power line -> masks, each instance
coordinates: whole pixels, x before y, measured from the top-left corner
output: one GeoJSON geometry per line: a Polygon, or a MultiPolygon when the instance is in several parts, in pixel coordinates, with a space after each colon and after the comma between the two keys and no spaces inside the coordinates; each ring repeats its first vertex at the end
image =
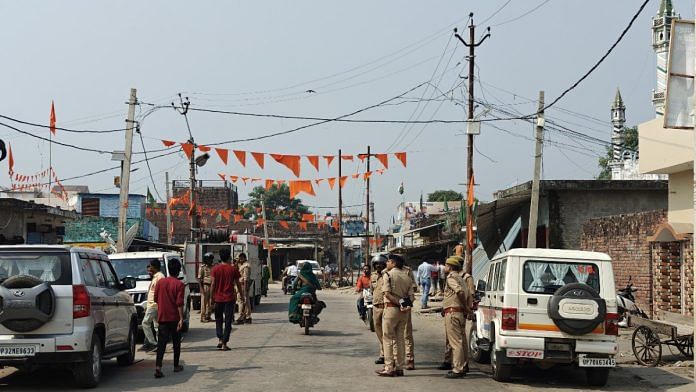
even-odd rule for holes
{"type": "Polygon", "coordinates": [[[486,23],[486,22],[490,20],[494,17],[500,12],[508,5],[510,4],[512,0],[509,0],[505,3],[492,14],[487,18],[478,24],[482,25],[486,23]]]}
{"type": "Polygon", "coordinates": [[[100,150],[90,148],[82,147],[57,141],[41,136],[33,134],[27,131],[22,130],[13,126],[0,122],[0,126],[3,126],[25,135],[55,144],[83,151],[100,153],[101,154],[110,154],[110,151],[100,150]]]}
{"type": "Polygon", "coordinates": [[[493,25],[493,27],[496,27],[511,23],[520,19],[532,13],[543,6],[551,0],[546,0],[541,3],[532,9],[518,16],[500,23],[493,25]]]}
{"type": "MultiPolygon", "coordinates": [[[[124,128],[115,129],[99,130],[81,130],[66,128],[59,127],[55,127],[56,130],[60,130],[65,132],[74,133],[97,133],[95,134],[121,132],[127,130],[124,128]]],[[[45,128],[51,128],[51,126],[49,125],[40,124],[26,121],[17,119],[9,116],[4,115],[0,115],[0,117],[20,124],[38,127],[45,128]]]]}

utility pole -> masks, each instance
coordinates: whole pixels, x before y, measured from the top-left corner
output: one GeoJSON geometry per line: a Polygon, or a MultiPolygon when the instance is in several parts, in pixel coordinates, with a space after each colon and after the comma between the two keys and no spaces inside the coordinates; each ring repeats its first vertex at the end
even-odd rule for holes
{"type": "Polygon", "coordinates": [[[177,112],[184,116],[189,136],[188,143],[193,146],[190,158],[190,204],[189,213],[191,218],[190,223],[190,240],[195,243],[199,238],[199,220],[197,204],[196,175],[196,167],[195,156],[196,146],[190,127],[187,115],[190,103],[187,96],[185,101],[179,92],[180,106],[178,109],[172,101],[172,105],[177,112]]]}
{"type": "Polygon", "coordinates": [[[136,89],[131,87],[130,94],[128,116],[126,122],[125,149],[122,164],[120,183],[119,215],[118,226],[118,231],[117,252],[126,252],[127,248],[126,244],[127,220],[129,184],[131,165],[132,146],[135,110],[135,106],[137,102],[136,89]]]}
{"type": "Polygon", "coordinates": [[[261,200],[262,216],[263,220],[264,238],[267,250],[267,264],[271,278],[271,282],[273,280],[272,275],[271,253],[271,249],[269,240],[267,222],[266,216],[265,201],[264,203],[265,195],[261,200]]]}
{"type": "MultiPolygon", "coordinates": [[[[455,35],[465,46],[469,48],[469,54],[468,58],[469,62],[468,85],[468,121],[474,121],[474,82],[475,60],[475,48],[481,45],[490,35],[490,27],[487,28],[487,33],[481,38],[479,42],[475,43],[475,28],[472,11],[469,16],[470,21],[469,28],[469,42],[467,43],[457,32],[456,27],[454,30],[455,35]]],[[[473,165],[474,141],[474,134],[468,131],[467,146],[467,185],[471,183],[474,174],[473,165]]],[[[466,252],[466,272],[472,274],[472,259],[473,245],[467,241],[466,252]]],[[[467,201],[467,216],[469,220],[473,220],[473,207],[467,201]]],[[[474,191],[467,186],[467,200],[470,198],[468,193],[474,191]]],[[[473,224],[469,224],[467,228],[473,228],[473,224]]]]}
{"type": "Polygon", "coordinates": [[[536,136],[534,172],[532,187],[530,211],[528,227],[528,231],[527,248],[536,248],[538,214],[539,200],[539,193],[541,172],[543,136],[544,122],[544,91],[539,91],[539,97],[536,128],[536,136]]]}
{"type": "Polygon", "coordinates": [[[167,240],[167,244],[172,245],[171,217],[171,212],[169,203],[170,199],[169,177],[169,173],[165,172],[165,182],[166,188],[165,186],[166,194],[166,222],[167,240]]]}
{"type": "Polygon", "coordinates": [[[339,282],[339,285],[343,276],[343,261],[344,256],[343,241],[342,218],[342,189],[341,185],[342,167],[341,149],[339,149],[338,154],[338,228],[339,235],[338,254],[339,282]]]}
{"type": "MultiPolygon", "coordinates": [[[[366,214],[366,223],[365,228],[366,232],[365,234],[366,248],[364,265],[369,265],[370,259],[371,248],[370,243],[370,178],[368,174],[366,174],[366,208],[365,206],[366,214]]],[[[368,144],[367,149],[367,161],[366,172],[370,172],[370,160],[371,156],[370,151],[370,147],[368,144]]]]}

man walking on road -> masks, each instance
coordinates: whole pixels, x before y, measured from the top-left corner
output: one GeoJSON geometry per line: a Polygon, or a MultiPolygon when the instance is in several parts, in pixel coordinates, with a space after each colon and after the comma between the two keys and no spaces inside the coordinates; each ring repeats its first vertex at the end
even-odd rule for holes
{"type": "Polygon", "coordinates": [[[383,279],[383,290],[385,297],[385,308],[383,318],[383,339],[385,364],[384,368],[376,371],[379,376],[388,377],[403,376],[403,370],[405,359],[405,330],[412,304],[411,298],[413,291],[411,280],[403,270],[404,260],[401,255],[390,254],[387,263],[387,270],[383,279]]]}
{"type": "Polygon", "coordinates": [[[379,343],[379,356],[375,363],[378,364],[384,364],[383,333],[383,323],[384,301],[385,303],[384,294],[382,289],[383,281],[383,273],[388,259],[382,255],[377,255],[372,258],[372,263],[373,271],[371,275],[371,283],[373,298],[373,319],[376,333],[379,343]]]}
{"type": "Polygon", "coordinates": [[[240,276],[241,289],[237,294],[238,306],[240,314],[234,325],[248,324],[252,324],[249,291],[250,271],[251,267],[247,259],[246,254],[240,253],[238,257],[238,265],[240,276]]]}
{"type": "Polygon", "coordinates": [[[178,278],[179,274],[181,270],[181,266],[178,260],[169,260],[168,265],[169,276],[160,280],[155,288],[154,299],[158,306],[158,316],[159,330],[156,363],[155,378],[160,378],[164,376],[161,370],[164,355],[168,341],[172,339],[174,360],[174,372],[182,372],[184,367],[179,364],[180,360],[181,340],[181,329],[183,328],[184,314],[183,308],[184,304],[184,284],[178,278]]]}
{"type": "Polygon", "coordinates": [[[227,344],[230,338],[232,322],[234,317],[235,286],[238,291],[241,291],[240,276],[238,269],[231,264],[231,252],[229,248],[222,248],[219,253],[221,262],[214,267],[211,272],[211,289],[215,303],[215,312],[216,334],[219,341],[217,347],[220,350],[226,351],[230,350],[227,344]]]}
{"type": "Polygon", "coordinates": [[[201,322],[204,323],[211,321],[210,318],[212,311],[211,284],[211,271],[214,258],[213,253],[209,252],[203,255],[203,262],[200,267],[198,277],[201,290],[201,322]]]}
{"type": "Polygon", "coordinates": [[[431,285],[431,272],[432,270],[431,265],[428,261],[427,258],[423,258],[422,262],[419,266],[417,270],[417,283],[420,285],[422,294],[421,299],[421,309],[428,309],[428,297],[431,285]]]}
{"type": "Polygon", "coordinates": [[[471,294],[459,272],[463,264],[461,257],[454,256],[447,259],[445,269],[447,275],[443,305],[443,314],[445,318],[444,324],[446,340],[452,351],[452,371],[448,372],[446,378],[463,378],[468,370],[468,349],[466,333],[466,324],[467,316],[471,311],[471,294]]]}
{"type": "Polygon", "coordinates": [[[144,343],[142,347],[143,351],[151,351],[157,347],[157,342],[155,335],[158,329],[158,307],[154,297],[156,287],[159,281],[164,278],[164,274],[161,271],[161,263],[159,259],[151,259],[147,267],[147,272],[151,277],[151,281],[148,289],[147,300],[147,305],[142,324],[144,335],[144,343]]]}

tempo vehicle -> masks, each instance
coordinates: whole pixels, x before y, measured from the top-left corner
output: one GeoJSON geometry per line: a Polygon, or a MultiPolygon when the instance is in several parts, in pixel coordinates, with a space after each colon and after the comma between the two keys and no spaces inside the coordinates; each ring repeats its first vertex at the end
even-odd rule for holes
{"type": "Polygon", "coordinates": [[[550,368],[556,364],[570,364],[585,370],[588,384],[598,387],[606,384],[610,369],[616,366],[615,356],[618,350],[618,318],[612,265],[610,257],[602,253],[567,250],[537,249],[513,249],[492,259],[485,281],[480,279],[477,286],[481,300],[475,313],[475,323],[469,334],[470,353],[473,359],[482,364],[490,359],[494,379],[500,381],[508,380],[516,366],[531,362],[542,368],[550,368]]]}
{"type": "Polygon", "coordinates": [[[135,279],[127,277],[120,280],[105,253],[93,249],[73,248],[62,246],[17,245],[0,247],[0,366],[10,366],[29,371],[41,366],[65,367],[73,372],[76,383],[82,387],[96,387],[101,379],[103,359],[117,358],[118,364],[123,366],[132,365],[135,357],[135,337],[137,329],[137,317],[132,299],[125,290],[135,288],[135,279]]]}

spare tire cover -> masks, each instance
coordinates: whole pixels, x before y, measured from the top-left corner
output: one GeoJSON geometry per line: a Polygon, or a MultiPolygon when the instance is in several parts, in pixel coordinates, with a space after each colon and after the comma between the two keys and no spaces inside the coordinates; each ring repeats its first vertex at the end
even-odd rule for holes
{"type": "Polygon", "coordinates": [[[33,276],[27,275],[18,275],[6,279],[0,286],[0,324],[13,331],[25,333],[38,329],[52,318],[56,309],[55,294],[50,285],[33,276]]]}
{"type": "Polygon", "coordinates": [[[589,285],[582,283],[570,283],[558,289],[550,299],[548,303],[548,314],[555,324],[562,331],[574,335],[583,335],[592,332],[606,318],[606,304],[597,291],[589,285]]]}

